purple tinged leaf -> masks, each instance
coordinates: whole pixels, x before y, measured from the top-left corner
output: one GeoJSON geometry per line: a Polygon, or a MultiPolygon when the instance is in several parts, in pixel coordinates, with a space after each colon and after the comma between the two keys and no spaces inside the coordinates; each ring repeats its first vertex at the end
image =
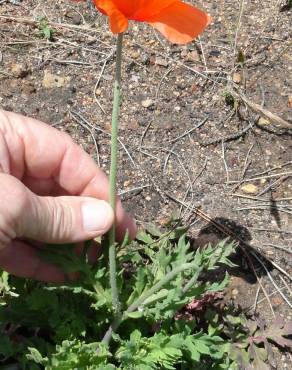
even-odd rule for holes
{"type": "Polygon", "coordinates": [[[287,347],[292,348],[292,340],[284,337],[292,335],[292,321],[286,322],[281,316],[277,316],[274,320],[270,326],[265,329],[259,330],[255,333],[255,336],[250,338],[252,342],[258,344],[264,342],[268,340],[272,341],[282,347],[287,347]]]}

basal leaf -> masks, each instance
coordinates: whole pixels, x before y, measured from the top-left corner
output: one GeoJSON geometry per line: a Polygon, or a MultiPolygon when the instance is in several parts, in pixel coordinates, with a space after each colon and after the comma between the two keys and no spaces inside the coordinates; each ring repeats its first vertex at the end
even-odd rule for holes
{"type": "Polygon", "coordinates": [[[43,364],[47,362],[47,358],[43,358],[43,357],[39,351],[35,348],[29,347],[28,348],[29,353],[26,355],[27,359],[31,360],[38,364],[43,364]]]}
{"type": "Polygon", "coordinates": [[[125,315],[129,318],[136,319],[143,317],[143,311],[134,311],[136,312],[127,313],[127,315],[125,315]]]}
{"type": "Polygon", "coordinates": [[[140,231],[136,237],[137,240],[148,245],[153,243],[155,242],[153,238],[149,235],[150,234],[145,232],[145,231],[140,231]]]}
{"type": "Polygon", "coordinates": [[[193,342],[191,338],[192,337],[187,337],[185,341],[185,345],[189,353],[189,355],[192,361],[199,362],[200,360],[200,353],[197,349],[196,345],[193,342]]]}
{"type": "Polygon", "coordinates": [[[263,330],[258,330],[255,334],[254,338],[254,342],[259,343],[263,342],[266,340],[270,340],[282,347],[292,348],[292,340],[286,337],[292,335],[292,321],[290,320],[285,322],[285,321],[282,317],[278,316],[274,320],[271,325],[263,330]]]}
{"type": "Polygon", "coordinates": [[[216,282],[211,285],[208,289],[208,292],[216,292],[221,291],[225,289],[229,282],[229,275],[227,271],[224,278],[221,282],[216,282]]]}

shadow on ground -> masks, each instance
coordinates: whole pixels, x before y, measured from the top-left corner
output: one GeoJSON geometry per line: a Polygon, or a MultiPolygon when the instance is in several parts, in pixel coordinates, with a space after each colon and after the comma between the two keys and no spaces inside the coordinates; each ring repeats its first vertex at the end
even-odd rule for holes
{"type": "MultiPolygon", "coordinates": [[[[224,300],[229,303],[232,302],[239,306],[243,309],[247,309],[254,305],[254,303],[258,288],[257,279],[255,275],[255,270],[258,278],[260,278],[266,275],[266,272],[255,258],[249,253],[251,250],[260,258],[270,272],[272,270],[272,266],[266,258],[253,248],[249,248],[246,244],[250,244],[252,240],[251,234],[247,228],[232,220],[221,217],[212,219],[205,227],[203,227],[196,238],[191,240],[192,249],[202,248],[210,243],[214,248],[219,242],[227,238],[225,234],[216,228],[215,223],[227,228],[240,239],[245,243],[242,243],[239,243],[235,253],[230,257],[231,261],[237,266],[233,267],[229,267],[223,266],[212,273],[208,276],[208,280],[221,281],[224,277],[227,270],[230,276],[230,283],[227,289],[224,300]]],[[[238,242],[234,239],[230,238],[230,241],[238,242]]]]}

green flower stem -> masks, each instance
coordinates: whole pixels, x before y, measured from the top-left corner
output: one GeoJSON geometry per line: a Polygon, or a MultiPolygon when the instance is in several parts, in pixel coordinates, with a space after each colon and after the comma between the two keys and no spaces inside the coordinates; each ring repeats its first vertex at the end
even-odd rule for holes
{"type": "MultiPolygon", "coordinates": [[[[111,162],[109,183],[110,181],[109,202],[115,213],[116,207],[116,189],[117,167],[118,139],[118,126],[121,95],[121,74],[122,52],[123,33],[119,33],[117,41],[116,61],[113,108],[112,113],[111,142],[111,162]]],[[[114,223],[108,234],[109,248],[109,259],[110,281],[112,300],[113,308],[116,316],[120,314],[120,305],[117,285],[116,266],[115,224],[114,223]]]]}

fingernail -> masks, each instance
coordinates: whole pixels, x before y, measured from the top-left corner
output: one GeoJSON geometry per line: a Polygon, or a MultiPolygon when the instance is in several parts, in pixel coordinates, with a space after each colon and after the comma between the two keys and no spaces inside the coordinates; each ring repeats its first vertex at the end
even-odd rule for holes
{"type": "Polygon", "coordinates": [[[113,221],[113,212],[110,206],[107,202],[103,201],[94,200],[92,201],[88,201],[83,203],[81,207],[84,231],[89,232],[103,232],[107,231],[110,227],[113,221]]]}

